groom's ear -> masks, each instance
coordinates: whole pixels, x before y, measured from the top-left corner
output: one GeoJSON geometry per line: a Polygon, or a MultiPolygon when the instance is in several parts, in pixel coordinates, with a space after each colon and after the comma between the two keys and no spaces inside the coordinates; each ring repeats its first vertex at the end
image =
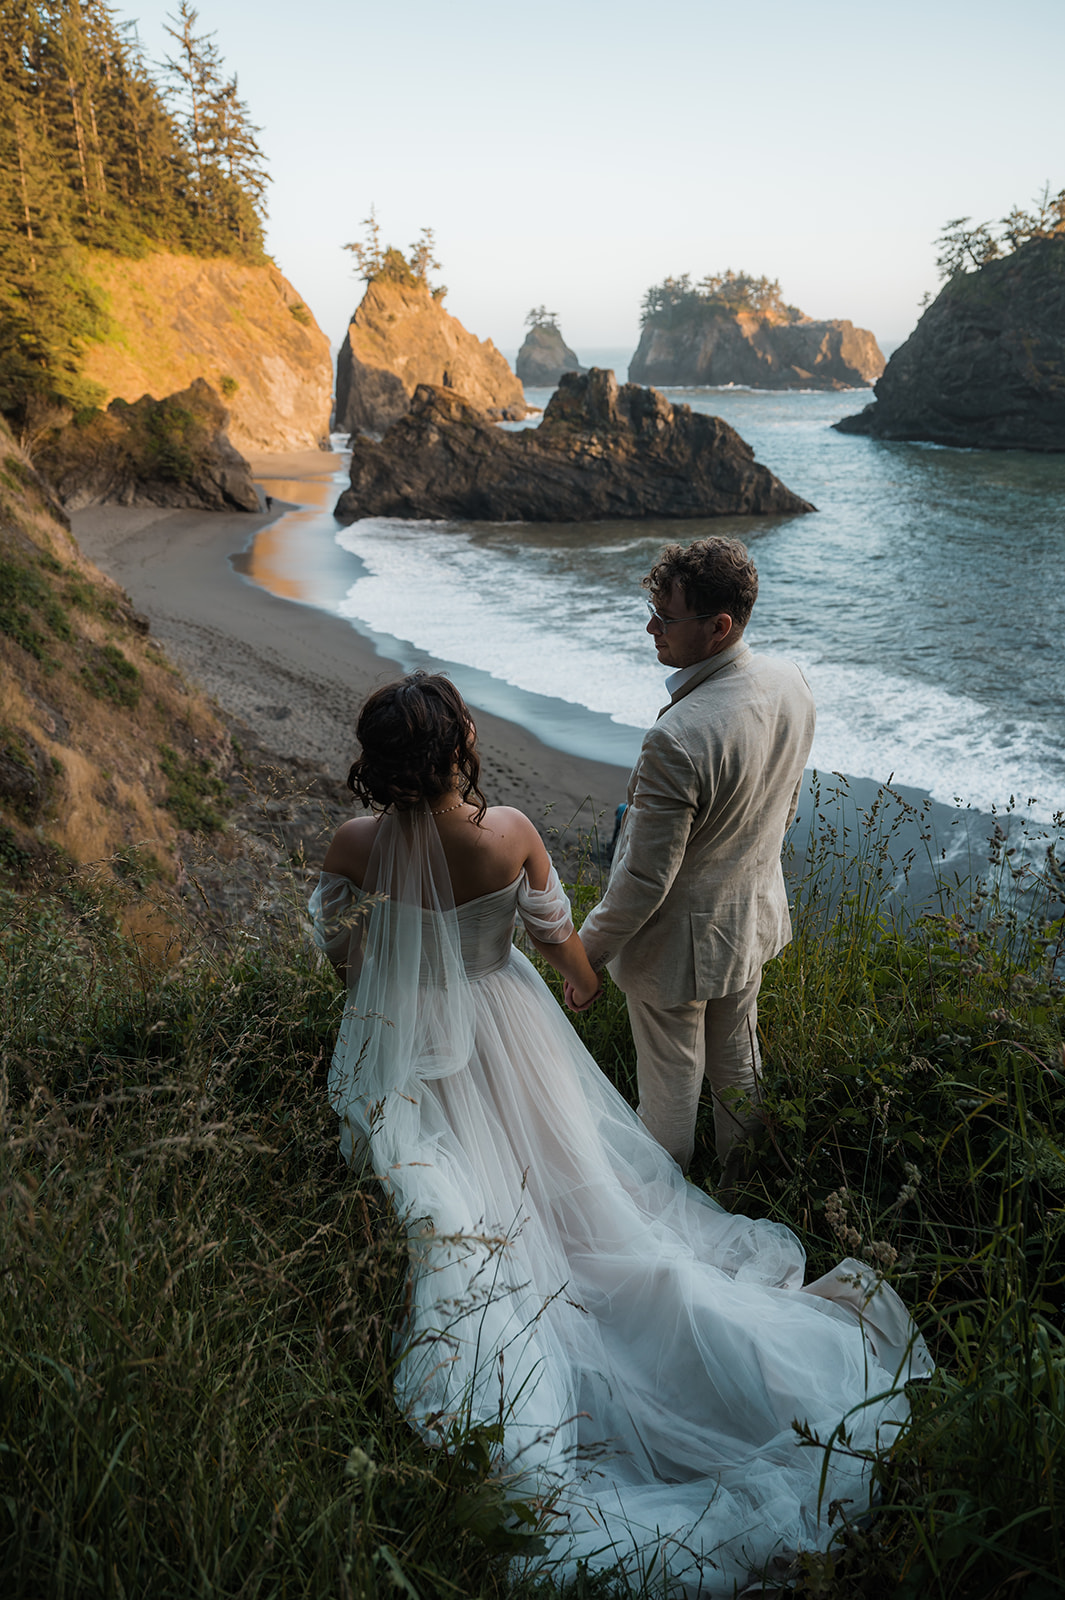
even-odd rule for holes
{"type": "Polygon", "coordinates": [[[722,648],[728,643],[734,643],[742,630],[737,630],[733,617],[727,612],[720,612],[714,620],[714,628],[712,640],[715,651],[722,648]]]}

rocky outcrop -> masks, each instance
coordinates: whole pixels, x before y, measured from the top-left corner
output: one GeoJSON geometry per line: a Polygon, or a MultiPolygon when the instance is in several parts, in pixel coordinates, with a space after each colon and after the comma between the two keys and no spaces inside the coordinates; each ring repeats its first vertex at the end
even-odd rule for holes
{"type": "Polygon", "coordinates": [[[417,386],[427,384],[454,390],[471,405],[497,419],[521,420],[526,414],[522,385],[491,340],[479,340],[451,316],[423,282],[397,282],[382,277],[371,282],[352,320],[338,356],[336,390],[336,427],[340,431],[382,433],[405,414],[417,386]]]}
{"type": "Polygon", "coordinates": [[[531,327],[525,338],[515,364],[517,376],[523,385],[531,387],[555,387],[565,372],[585,373],[588,369],[580,365],[576,355],[566,344],[558,326],[552,323],[540,323],[531,327]]]}
{"type": "Polygon", "coordinates": [[[151,504],[221,510],[258,511],[261,505],[246,460],[234,449],[225,432],[230,418],[220,399],[202,378],[186,389],[158,401],[147,394],[132,404],[116,399],[106,412],[93,412],[46,437],[35,450],[35,463],[68,511],[106,502],[127,505],[151,504]]]}
{"type": "Polygon", "coordinates": [[[682,518],[745,514],[793,514],[816,509],[787,489],[766,467],[755,463],[751,447],[721,419],[694,413],[685,405],[674,406],[654,390],[628,383],[619,388],[612,372],[594,368],[586,375],[564,374],[538,428],[501,430],[455,393],[425,385],[417,389],[409,413],[393,425],[380,443],[361,436],[353,440],[350,488],[340,497],[335,514],[344,523],[368,516],[540,521],[581,521],[658,516],[682,518]]]}
{"type": "Polygon", "coordinates": [[[722,306],[696,308],[690,315],[646,322],[629,370],[630,381],[667,386],[713,386],[738,385],[766,389],[840,389],[870,386],[884,370],[885,362],[873,334],[846,321],[782,320],[749,311],[732,311],[722,306]]]}
{"type": "Polygon", "coordinates": [[[253,266],[229,259],[205,259],[159,252],[137,259],[86,250],[82,269],[86,278],[103,296],[113,326],[107,339],[86,349],[83,376],[104,387],[104,405],[116,398],[132,402],[144,394],[169,395],[204,377],[223,397],[230,413],[229,439],[237,450],[250,453],[316,448],[329,434],[332,382],[329,342],[294,289],[273,265],[253,266]]]}
{"type": "Polygon", "coordinates": [[[885,439],[918,440],[963,447],[1065,451],[1065,236],[1028,242],[1009,256],[950,279],[920,320],[913,334],[893,355],[875,390],[875,401],[859,413],[834,424],[842,432],[866,434],[885,439]]]}

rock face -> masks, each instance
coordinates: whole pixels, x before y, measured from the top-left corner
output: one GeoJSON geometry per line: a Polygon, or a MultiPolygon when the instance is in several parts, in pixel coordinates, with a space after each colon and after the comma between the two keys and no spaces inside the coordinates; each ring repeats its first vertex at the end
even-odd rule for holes
{"type": "Polygon", "coordinates": [[[131,402],[146,394],[171,394],[204,377],[224,398],[230,414],[229,438],[236,449],[248,453],[316,448],[329,434],[332,380],[329,342],[290,283],[272,266],[252,266],[234,261],[158,253],[136,260],[100,252],[85,252],[84,275],[105,294],[113,326],[112,336],[86,350],[83,375],[105,387],[105,403],[116,398],[131,402]]]}
{"type": "Polygon", "coordinates": [[[336,427],[340,431],[381,433],[404,415],[420,383],[453,389],[471,405],[497,419],[521,420],[526,414],[522,386],[491,340],[480,341],[448,313],[423,283],[406,284],[380,278],[370,283],[352,320],[338,356],[336,390],[336,427]]]}
{"type": "Polygon", "coordinates": [[[425,385],[418,388],[409,411],[379,443],[364,437],[353,440],[350,487],[341,497],[334,514],[345,523],[367,516],[542,521],[588,521],[655,516],[684,518],[744,514],[795,514],[816,509],[789,491],[766,467],[755,463],[750,446],[721,419],[693,413],[687,405],[674,406],[654,390],[628,383],[619,388],[612,372],[594,368],[587,375],[564,374],[538,429],[502,431],[455,393],[425,385]]]}
{"type": "Polygon", "coordinates": [[[225,434],[229,417],[218,396],[202,378],[184,390],[158,401],[146,394],[133,404],[116,399],[106,412],[97,412],[54,433],[35,452],[35,463],[69,511],[104,502],[127,505],[152,504],[220,510],[256,511],[261,507],[248,465],[225,434]]]}
{"type": "Polygon", "coordinates": [[[846,321],[816,321],[804,317],[788,323],[748,311],[709,307],[667,325],[653,318],[646,323],[629,370],[630,381],[669,386],[706,386],[739,385],[768,389],[839,389],[870,386],[884,370],[885,362],[873,334],[846,321]]]}
{"type": "Polygon", "coordinates": [[[1065,236],[1028,242],[1007,257],[950,279],[906,343],[895,352],[875,389],[876,400],[859,413],[834,424],[841,431],[889,439],[920,440],[964,447],[1065,451],[1065,236]]]}
{"type": "Polygon", "coordinates": [[[533,326],[526,336],[516,361],[516,374],[522,384],[532,387],[548,387],[557,385],[564,372],[586,373],[587,369],[579,364],[576,354],[566,344],[557,325],[544,323],[533,326]]]}

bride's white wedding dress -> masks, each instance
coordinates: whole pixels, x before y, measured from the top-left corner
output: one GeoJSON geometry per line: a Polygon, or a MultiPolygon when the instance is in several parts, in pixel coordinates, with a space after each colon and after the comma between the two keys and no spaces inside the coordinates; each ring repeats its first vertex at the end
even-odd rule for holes
{"type": "Polygon", "coordinates": [[[501,1471],[515,1476],[515,1494],[546,1496],[549,1559],[621,1567],[671,1594],[730,1596],[777,1555],[827,1544],[829,1502],[844,1500],[852,1517],[869,1507],[867,1452],[890,1445],[908,1411],[901,1383],[931,1369],[927,1352],[897,1296],[855,1260],[803,1289],[804,1252],[786,1226],[730,1215],[688,1182],[595,1065],[538,973],[511,942],[516,914],[539,940],[559,940],[570,931],[568,903],[555,875],[542,893],[519,881],[454,908],[435,825],[426,812],[382,820],[365,890],[325,873],[311,902],[318,945],[349,963],[349,995],[329,1081],[348,1160],[364,1147],[407,1227],[413,1256],[409,1316],[400,1334],[397,1403],[430,1442],[455,1420],[504,1424],[501,1471]],[[830,1455],[797,1439],[796,1420],[836,1447],[830,1455]]]}

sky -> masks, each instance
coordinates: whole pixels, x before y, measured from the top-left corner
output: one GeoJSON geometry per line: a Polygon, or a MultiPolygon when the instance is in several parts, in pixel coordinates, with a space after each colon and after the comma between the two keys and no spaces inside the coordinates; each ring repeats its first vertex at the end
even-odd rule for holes
{"type": "MultiPolygon", "coordinates": [[[[979,0],[757,0],[674,0],[662,6],[625,0],[545,0],[524,8],[493,0],[318,0],[306,11],[286,0],[202,0],[196,31],[213,33],[227,71],[236,71],[271,172],[267,247],[336,347],[363,292],[344,244],[364,236],[363,221],[374,206],[384,242],[406,248],[425,226],[434,229],[449,310],[472,331],[513,355],[522,341],[527,310],[545,304],[576,351],[637,346],[642,294],[669,274],[741,270],[778,279],[785,299],[815,318],[845,318],[872,331],[889,351],[910,334],[925,292],[937,290],[935,238],[949,219],[996,220],[1043,189],[1065,187],[1065,98],[1056,82],[1065,44],[1063,0],[1014,0],[1009,8],[979,0]]],[[[162,31],[178,0],[127,0],[118,17],[135,20],[147,55],[158,62],[173,47],[162,31]]]]}

